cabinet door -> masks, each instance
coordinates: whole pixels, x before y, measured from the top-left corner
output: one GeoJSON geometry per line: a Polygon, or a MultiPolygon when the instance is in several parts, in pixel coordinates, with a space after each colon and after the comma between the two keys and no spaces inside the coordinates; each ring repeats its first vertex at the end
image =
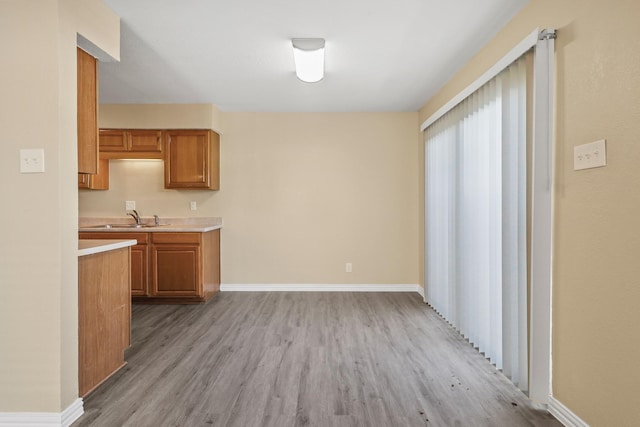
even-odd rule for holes
{"type": "Polygon", "coordinates": [[[96,174],[98,167],[98,136],[97,113],[97,60],[89,54],[78,48],[77,51],[77,94],[78,166],[78,173],[96,174]]]}
{"type": "Polygon", "coordinates": [[[147,296],[148,294],[147,290],[148,268],[148,249],[147,245],[136,245],[131,248],[131,296],[147,296]]]}
{"type": "Polygon", "coordinates": [[[153,152],[162,153],[162,131],[156,130],[130,130],[130,145],[129,150],[133,152],[153,152]]]}
{"type": "Polygon", "coordinates": [[[78,188],[82,189],[101,190],[109,190],[109,160],[105,159],[100,159],[99,164],[98,173],[94,175],[88,174],[78,174],[78,188]]]}
{"type": "Polygon", "coordinates": [[[152,296],[170,297],[185,296],[203,297],[201,254],[201,233],[151,233],[152,244],[151,249],[151,263],[152,273],[151,292],[152,296]]]}
{"type": "Polygon", "coordinates": [[[217,190],[219,186],[219,136],[210,130],[173,130],[166,132],[167,140],[165,162],[165,188],[196,188],[217,190]]]}
{"type": "Polygon", "coordinates": [[[129,142],[128,135],[125,130],[109,129],[100,129],[99,134],[99,142],[100,152],[112,152],[127,151],[129,147],[129,142]]]}

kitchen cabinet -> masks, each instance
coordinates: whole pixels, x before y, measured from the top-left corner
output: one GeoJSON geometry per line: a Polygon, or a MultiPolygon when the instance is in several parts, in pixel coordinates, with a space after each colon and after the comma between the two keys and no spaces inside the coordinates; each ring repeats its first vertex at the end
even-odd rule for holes
{"type": "Polygon", "coordinates": [[[167,130],[165,134],[166,145],[165,164],[165,188],[182,189],[200,189],[219,190],[219,135],[211,130],[167,130]]]}
{"type": "Polygon", "coordinates": [[[109,190],[109,160],[105,159],[99,159],[98,172],[99,173],[91,175],[93,174],[78,173],[78,189],[103,190],[109,190]]]}
{"type": "Polygon", "coordinates": [[[98,86],[97,65],[97,60],[92,56],[81,49],[77,47],[77,135],[78,157],[78,173],[98,174],[98,127],[97,114],[98,110],[97,97],[98,86]]]}
{"type": "Polygon", "coordinates": [[[174,299],[195,302],[208,300],[219,290],[220,282],[220,258],[219,254],[220,236],[219,230],[204,233],[152,233],[151,256],[151,297],[174,299]]]}
{"type": "Polygon", "coordinates": [[[129,233],[113,232],[79,232],[80,239],[136,239],[138,244],[131,247],[131,294],[134,302],[145,303],[195,303],[207,301],[220,290],[220,229],[207,232],[133,232],[129,233]]]}
{"type": "Polygon", "coordinates": [[[100,158],[105,159],[163,159],[163,130],[137,129],[100,129],[99,134],[99,140],[100,158]]]}
{"type": "Polygon", "coordinates": [[[126,364],[123,353],[130,345],[130,332],[131,302],[129,288],[129,248],[125,247],[100,253],[86,255],[78,257],[78,370],[79,396],[84,397],[126,364]]]}
{"type": "Polygon", "coordinates": [[[182,296],[203,297],[202,281],[200,277],[201,265],[200,233],[158,233],[152,236],[151,257],[152,279],[152,295],[167,297],[182,296]]]}
{"type": "Polygon", "coordinates": [[[110,233],[88,232],[79,232],[79,239],[113,239],[136,240],[138,243],[130,248],[131,278],[131,296],[135,297],[148,295],[149,261],[148,249],[149,233],[110,233]]]}

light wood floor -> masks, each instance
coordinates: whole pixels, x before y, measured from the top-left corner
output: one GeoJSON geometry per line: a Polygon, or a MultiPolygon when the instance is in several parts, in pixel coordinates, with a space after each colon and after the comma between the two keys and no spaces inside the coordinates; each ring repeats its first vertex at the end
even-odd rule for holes
{"type": "Polygon", "coordinates": [[[422,302],[418,293],[242,293],[225,292],[201,306],[133,306],[132,346],[127,354],[128,365],[84,400],[85,413],[73,426],[278,426],[505,426],[562,426],[543,410],[537,409],[478,353],[422,302]]]}

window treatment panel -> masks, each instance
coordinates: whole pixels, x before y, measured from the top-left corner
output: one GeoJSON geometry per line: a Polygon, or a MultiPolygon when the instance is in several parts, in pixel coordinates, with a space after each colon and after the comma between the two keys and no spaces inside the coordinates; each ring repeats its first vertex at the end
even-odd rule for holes
{"type": "Polygon", "coordinates": [[[523,390],[527,389],[527,348],[526,169],[526,64],[521,58],[463,101],[425,130],[425,207],[426,217],[425,234],[426,280],[425,299],[432,307],[523,390]]]}

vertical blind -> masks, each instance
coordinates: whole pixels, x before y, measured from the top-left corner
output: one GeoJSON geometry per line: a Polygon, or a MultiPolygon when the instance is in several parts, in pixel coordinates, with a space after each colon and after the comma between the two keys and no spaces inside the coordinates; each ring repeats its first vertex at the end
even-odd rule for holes
{"type": "Polygon", "coordinates": [[[425,198],[426,236],[425,240],[426,272],[425,300],[522,390],[528,389],[527,317],[526,134],[526,62],[522,57],[443,116],[425,130],[425,198]]]}

